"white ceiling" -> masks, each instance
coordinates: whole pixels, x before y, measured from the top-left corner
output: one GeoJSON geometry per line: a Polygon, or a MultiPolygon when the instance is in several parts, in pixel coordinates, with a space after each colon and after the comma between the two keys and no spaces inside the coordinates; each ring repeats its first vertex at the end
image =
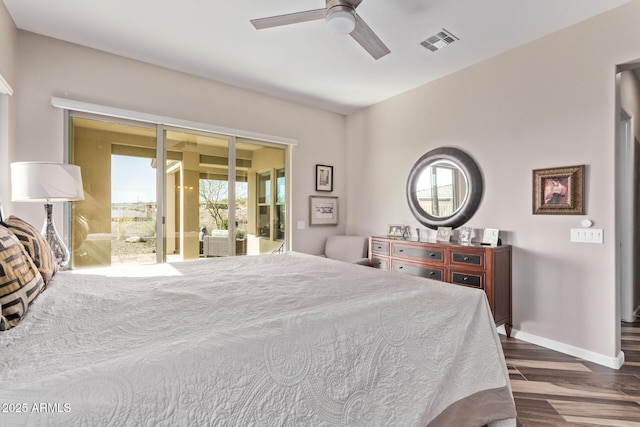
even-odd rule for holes
{"type": "Polygon", "coordinates": [[[324,0],[102,0],[3,0],[18,28],[283,98],[341,113],[349,113],[411,89],[626,3],[631,0],[363,0],[356,11],[390,49],[390,54],[375,61],[350,36],[338,36],[328,32],[322,20],[256,31],[248,20],[324,7],[324,0]],[[461,39],[435,54],[426,50],[419,43],[443,28],[461,39]]]}

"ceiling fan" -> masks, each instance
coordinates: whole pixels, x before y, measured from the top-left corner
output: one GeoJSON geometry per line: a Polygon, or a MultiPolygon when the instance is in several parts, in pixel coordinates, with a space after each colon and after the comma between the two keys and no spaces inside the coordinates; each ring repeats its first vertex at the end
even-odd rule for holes
{"type": "Polygon", "coordinates": [[[374,59],[378,59],[391,52],[387,47],[377,36],[355,11],[362,0],[326,0],[326,4],[325,8],[287,14],[270,17],[250,20],[256,30],[316,20],[324,19],[330,31],[339,34],[350,34],[374,59]]]}

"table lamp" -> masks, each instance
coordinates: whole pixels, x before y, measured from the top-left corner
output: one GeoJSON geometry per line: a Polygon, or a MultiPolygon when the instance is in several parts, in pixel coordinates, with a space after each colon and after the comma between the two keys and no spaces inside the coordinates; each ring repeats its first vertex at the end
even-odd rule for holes
{"type": "Polygon", "coordinates": [[[45,212],[45,221],[41,232],[49,244],[60,269],[64,268],[70,260],[70,252],[56,231],[52,213],[52,202],[61,201],[83,200],[84,196],[80,166],[47,162],[16,162],[11,164],[12,196],[12,202],[44,202],[45,212]]]}

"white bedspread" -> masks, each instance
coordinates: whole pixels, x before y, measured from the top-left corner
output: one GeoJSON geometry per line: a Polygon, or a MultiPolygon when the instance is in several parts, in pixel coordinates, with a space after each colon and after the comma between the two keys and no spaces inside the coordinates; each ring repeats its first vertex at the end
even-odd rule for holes
{"type": "Polygon", "coordinates": [[[91,273],[59,272],[17,327],[0,334],[0,425],[111,426],[380,426],[475,425],[510,418],[499,425],[515,425],[515,414],[504,357],[485,296],[481,291],[296,253],[250,257],[228,257],[178,264],[129,267],[118,274],[104,270],[91,273]]]}

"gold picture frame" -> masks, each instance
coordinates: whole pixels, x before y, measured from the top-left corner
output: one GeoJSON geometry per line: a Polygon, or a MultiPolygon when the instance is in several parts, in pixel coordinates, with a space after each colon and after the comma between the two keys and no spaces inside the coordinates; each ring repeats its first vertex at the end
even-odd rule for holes
{"type": "Polygon", "coordinates": [[[533,170],[533,203],[532,214],[552,214],[581,215],[585,213],[585,193],[584,189],[585,183],[585,165],[574,166],[533,170]]]}

